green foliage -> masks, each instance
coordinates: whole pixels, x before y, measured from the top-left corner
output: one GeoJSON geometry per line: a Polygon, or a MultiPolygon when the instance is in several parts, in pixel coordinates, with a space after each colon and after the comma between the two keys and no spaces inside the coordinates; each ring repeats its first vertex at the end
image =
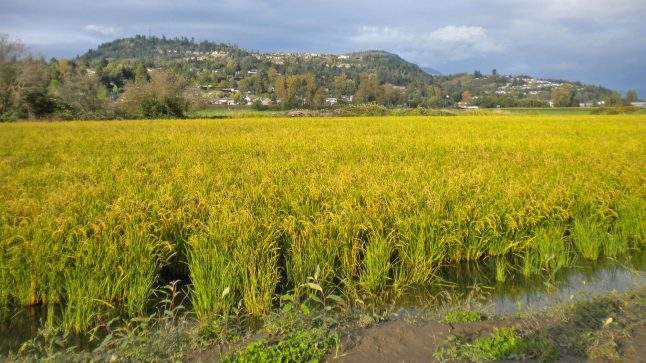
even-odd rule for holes
{"type": "Polygon", "coordinates": [[[639,99],[639,98],[636,91],[633,89],[631,89],[627,91],[626,96],[626,102],[629,104],[633,102],[637,102],[639,99]]]}
{"type": "Polygon", "coordinates": [[[551,95],[552,101],[555,107],[570,107],[575,105],[575,91],[574,87],[570,84],[565,84],[553,89],[551,95]]]}
{"type": "Polygon", "coordinates": [[[626,106],[626,102],[625,101],[619,93],[615,91],[613,91],[606,96],[604,100],[605,102],[605,106],[614,107],[626,106]]]}
{"type": "Polygon", "coordinates": [[[344,116],[382,116],[387,114],[388,110],[385,106],[374,103],[362,103],[360,104],[355,104],[346,106],[341,109],[339,113],[344,116]]]}
{"type": "Polygon", "coordinates": [[[462,338],[455,336],[451,336],[434,354],[435,358],[441,360],[463,360],[476,362],[485,361],[495,361],[513,359],[519,359],[524,360],[532,358],[542,361],[552,361],[557,359],[559,355],[554,346],[548,341],[542,338],[533,337],[527,338],[522,337],[515,328],[500,328],[495,330],[490,335],[478,338],[470,342],[462,338]]]}
{"type": "Polygon", "coordinates": [[[157,71],[152,74],[149,81],[146,80],[127,84],[120,105],[121,110],[127,115],[153,119],[158,118],[182,118],[188,106],[187,102],[181,94],[186,86],[184,80],[174,74],[161,71],[157,71]]]}
{"type": "MultiPolygon", "coordinates": [[[[396,55],[382,51],[357,52],[339,56],[331,54],[271,54],[253,53],[228,44],[200,42],[185,38],[148,37],[139,35],[106,43],[73,60],[52,60],[47,62],[25,55],[22,45],[4,37],[0,41],[0,121],[30,118],[80,119],[153,118],[183,117],[189,104],[197,110],[222,104],[221,97],[241,107],[246,105],[245,97],[249,95],[256,110],[266,108],[258,100],[270,100],[274,109],[337,107],[325,103],[327,97],[337,97],[336,105],[375,103],[388,107],[433,108],[456,107],[460,101],[486,108],[530,107],[535,108],[547,107],[550,99],[565,107],[578,106],[579,102],[591,103],[603,100],[610,106],[619,106],[625,103],[619,94],[604,88],[574,82],[554,81],[563,85],[557,88],[541,86],[528,93],[523,82],[529,80],[528,76],[481,75],[458,74],[447,76],[431,75],[396,55]],[[156,74],[171,74],[182,80],[183,86],[178,90],[173,79],[167,78],[168,82],[155,82],[156,74]],[[161,91],[175,88],[173,96],[161,91]]],[[[636,99],[636,94],[630,93],[625,100],[636,99]]]]}
{"type": "Polygon", "coordinates": [[[483,320],[482,314],[476,311],[465,311],[457,310],[455,311],[450,311],[444,316],[443,321],[449,323],[459,323],[474,322],[483,320]]]}
{"type": "Polygon", "coordinates": [[[166,118],[180,118],[184,116],[184,106],[181,100],[173,99],[166,99],[161,101],[156,98],[145,98],[140,105],[141,111],[141,115],[145,118],[151,119],[166,118]]]}
{"type": "Polygon", "coordinates": [[[311,329],[292,333],[275,342],[258,341],[249,345],[242,350],[226,357],[223,362],[238,362],[242,363],[247,362],[251,363],[270,362],[320,362],[323,358],[334,345],[337,340],[335,336],[322,329],[311,329]]]}

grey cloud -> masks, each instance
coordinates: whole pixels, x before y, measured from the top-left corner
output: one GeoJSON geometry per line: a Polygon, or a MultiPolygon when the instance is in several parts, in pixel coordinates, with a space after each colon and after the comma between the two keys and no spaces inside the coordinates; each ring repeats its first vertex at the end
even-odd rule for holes
{"type": "Polygon", "coordinates": [[[646,36],[646,2],[642,0],[457,0],[449,2],[423,2],[411,0],[387,1],[356,0],[351,2],[340,0],[283,1],[271,0],[172,1],[168,0],[107,0],[92,2],[77,0],[62,0],[55,2],[36,0],[1,0],[0,5],[0,32],[22,39],[36,51],[55,56],[73,56],[112,38],[151,33],[237,43],[243,47],[256,50],[302,50],[336,52],[376,48],[393,51],[412,61],[450,72],[497,69],[501,72],[522,72],[539,76],[577,79],[621,89],[636,88],[646,97],[646,36]]]}

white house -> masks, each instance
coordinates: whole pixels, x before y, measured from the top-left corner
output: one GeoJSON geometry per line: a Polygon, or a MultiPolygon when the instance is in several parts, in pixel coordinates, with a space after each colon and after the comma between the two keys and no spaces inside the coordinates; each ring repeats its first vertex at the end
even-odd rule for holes
{"type": "Polygon", "coordinates": [[[334,97],[329,97],[325,99],[325,101],[326,105],[333,106],[334,106],[338,103],[338,99],[334,97]]]}
{"type": "Polygon", "coordinates": [[[466,102],[461,102],[463,101],[459,102],[458,101],[457,107],[463,109],[479,109],[479,107],[475,105],[471,105],[466,102]]]}

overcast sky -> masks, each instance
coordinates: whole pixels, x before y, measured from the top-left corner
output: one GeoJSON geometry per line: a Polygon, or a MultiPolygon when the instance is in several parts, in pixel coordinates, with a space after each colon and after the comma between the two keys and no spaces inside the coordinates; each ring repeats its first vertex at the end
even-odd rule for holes
{"type": "Polygon", "coordinates": [[[246,49],[266,51],[309,51],[338,53],[357,50],[381,49],[397,53],[407,60],[448,73],[478,70],[489,73],[495,67],[500,73],[527,74],[543,77],[565,78],[603,85],[623,91],[630,88],[636,88],[642,98],[646,95],[646,0],[461,0],[445,1],[293,0],[281,1],[259,0],[182,1],[160,0],[57,0],[0,0],[0,31],[25,42],[33,52],[47,56],[72,57],[111,39],[139,34],[194,37],[198,40],[208,40],[235,43],[246,49]]]}

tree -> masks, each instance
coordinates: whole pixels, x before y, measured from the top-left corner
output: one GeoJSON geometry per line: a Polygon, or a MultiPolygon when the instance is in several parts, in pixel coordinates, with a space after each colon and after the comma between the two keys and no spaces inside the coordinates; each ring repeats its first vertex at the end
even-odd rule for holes
{"type": "Polygon", "coordinates": [[[474,70],[473,77],[476,78],[483,78],[483,77],[482,73],[478,70],[476,70],[475,72],[474,70]]]}
{"type": "Polygon", "coordinates": [[[379,84],[376,74],[365,74],[361,76],[358,88],[354,96],[354,103],[363,103],[376,102],[381,96],[382,90],[379,84]]]}
{"type": "Polygon", "coordinates": [[[345,95],[351,95],[355,93],[356,86],[354,80],[348,78],[344,72],[343,74],[335,76],[332,83],[333,95],[338,98],[345,95]]]}
{"type": "Polygon", "coordinates": [[[293,74],[286,77],[278,76],[275,83],[275,92],[276,96],[280,101],[284,108],[299,107],[304,107],[317,108],[323,105],[325,98],[325,94],[324,90],[319,84],[313,72],[305,74],[293,74]]]}
{"type": "Polygon", "coordinates": [[[498,74],[496,69],[493,69],[492,71],[492,75],[495,76],[499,75],[498,74]]]}
{"type": "Polygon", "coordinates": [[[149,81],[150,77],[144,64],[140,62],[138,62],[135,66],[133,71],[134,75],[134,80],[137,82],[142,82],[149,81]]]}
{"type": "Polygon", "coordinates": [[[470,103],[471,102],[473,97],[472,93],[468,90],[466,90],[462,93],[461,97],[461,101],[466,103],[470,103]]]}
{"type": "Polygon", "coordinates": [[[620,106],[624,105],[624,101],[621,96],[618,92],[612,92],[604,99],[605,103],[606,104],[604,105],[613,107],[620,106]]]}
{"type": "Polygon", "coordinates": [[[322,106],[324,102],[325,98],[325,93],[322,87],[319,86],[318,82],[314,73],[308,73],[302,76],[303,81],[305,84],[305,89],[304,106],[312,108],[317,108],[322,106]]]}
{"type": "Polygon", "coordinates": [[[183,93],[186,88],[186,83],[184,79],[172,73],[164,71],[155,71],[150,76],[150,81],[130,82],[126,84],[125,89],[120,101],[120,109],[127,115],[148,118],[183,117],[188,105],[183,93]]]}
{"type": "Polygon", "coordinates": [[[77,74],[66,79],[56,90],[55,95],[59,102],[59,111],[65,113],[60,115],[72,118],[98,118],[107,116],[108,104],[110,97],[110,93],[107,88],[100,81],[95,75],[77,74]]]}
{"type": "Polygon", "coordinates": [[[626,100],[629,104],[638,101],[638,97],[637,92],[633,89],[629,90],[628,89],[626,96],[626,100]]]}
{"type": "Polygon", "coordinates": [[[18,74],[18,68],[17,63],[18,59],[24,55],[24,46],[19,42],[11,40],[7,35],[0,34],[0,119],[11,116],[9,114],[13,111],[14,95],[16,84],[16,78],[18,74]]]}
{"type": "Polygon", "coordinates": [[[575,94],[574,87],[569,84],[562,84],[561,86],[552,89],[551,95],[551,99],[555,107],[570,107],[574,105],[575,94]]]}
{"type": "Polygon", "coordinates": [[[286,77],[281,75],[277,75],[274,85],[274,92],[277,98],[281,103],[284,107],[288,107],[291,100],[287,92],[286,77]]]}
{"type": "Polygon", "coordinates": [[[13,86],[13,107],[17,116],[22,117],[35,118],[43,116],[54,111],[54,103],[48,94],[48,87],[50,82],[49,73],[47,69],[46,64],[43,60],[39,60],[28,58],[17,63],[17,71],[14,85],[13,86]]]}
{"type": "Polygon", "coordinates": [[[379,103],[386,106],[396,106],[402,103],[403,97],[403,93],[391,85],[388,84],[383,86],[378,98],[377,101],[379,103]]]}
{"type": "Polygon", "coordinates": [[[239,83],[239,85],[241,92],[250,92],[257,95],[263,93],[264,89],[263,84],[259,75],[254,75],[247,77],[243,78],[239,83]]]}

